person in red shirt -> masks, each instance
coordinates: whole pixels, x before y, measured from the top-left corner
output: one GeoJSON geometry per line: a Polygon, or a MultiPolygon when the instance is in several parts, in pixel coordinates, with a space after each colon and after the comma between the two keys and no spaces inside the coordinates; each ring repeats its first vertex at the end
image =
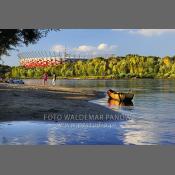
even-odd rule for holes
{"type": "Polygon", "coordinates": [[[43,85],[45,85],[48,79],[48,74],[46,73],[44,73],[43,78],[43,85]]]}

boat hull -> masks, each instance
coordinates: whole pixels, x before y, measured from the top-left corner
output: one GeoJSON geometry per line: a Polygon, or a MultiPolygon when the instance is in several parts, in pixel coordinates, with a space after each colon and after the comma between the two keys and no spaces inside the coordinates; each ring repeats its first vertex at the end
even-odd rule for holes
{"type": "Polygon", "coordinates": [[[108,102],[109,106],[133,106],[133,102],[131,101],[126,102],[120,101],[110,98],[109,97],[108,102]]]}

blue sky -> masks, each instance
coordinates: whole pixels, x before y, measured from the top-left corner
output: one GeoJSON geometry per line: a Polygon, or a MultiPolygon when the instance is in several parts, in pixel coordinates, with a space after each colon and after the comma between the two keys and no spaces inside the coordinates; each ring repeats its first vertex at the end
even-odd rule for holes
{"type": "Polygon", "coordinates": [[[44,50],[48,51],[51,50],[59,52],[63,52],[66,46],[68,52],[79,54],[90,54],[94,55],[103,54],[115,54],[119,56],[123,56],[127,54],[151,55],[160,56],[162,57],[167,55],[171,56],[175,55],[175,29],[62,29],[56,32],[54,31],[50,32],[47,37],[43,38],[36,44],[17,48],[19,50],[10,52],[10,56],[3,56],[4,63],[11,66],[19,65],[19,61],[17,55],[18,53],[22,52],[26,52],[38,50],[44,50]]]}

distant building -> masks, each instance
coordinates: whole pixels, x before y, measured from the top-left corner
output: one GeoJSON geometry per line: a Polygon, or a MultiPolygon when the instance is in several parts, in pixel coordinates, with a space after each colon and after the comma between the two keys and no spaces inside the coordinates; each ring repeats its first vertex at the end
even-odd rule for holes
{"type": "Polygon", "coordinates": [[[83,60],[87,60],[87,57],[83,57],[78,55],[72,55],[65,53],[67,52],[63,53],[41,51],[33,51],[31,52],[19,53],[18,56],[20,60],[19,61],[21,66],[28,68],[40,67],[55,66],[61,64],[62,64],[67,61],[76,62],[74,61],[83,60]]]}
{"type": "Polygon", "coordinates": [[[114,54],[93,55],[91,55],[87,54],[83,56],[82,55],[68,54],[66,52],[62,53],[48,51],[31,51],[33,52],[29,52],[19,53],[18,56],[20,64],[20,66],[27,67],[25,68],[43,67],[54,66],[62,64],[69,61],[70,62],[75,62],[81,60],[87,60],[91,58],[98,57],[108,58],[112,56],[113,58],[114,54]]]}

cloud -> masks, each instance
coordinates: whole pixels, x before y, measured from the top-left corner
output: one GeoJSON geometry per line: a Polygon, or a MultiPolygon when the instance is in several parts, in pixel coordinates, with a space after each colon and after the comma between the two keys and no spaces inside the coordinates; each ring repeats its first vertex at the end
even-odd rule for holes
{"type": "Polygon", "coordinates": [[[139,34],[145,36],[151,37],[152,36],[158,36],[169,33],[175,33],[175,29],[140,29],[138,30],[132,31],[131,33],[139,34]]]}
{"type": "Polygon", "coordinates": [[[95,47],[88,45],[82,45],[78,46],[78,47],[73,49],[74,51],[79,52],[91,52],[95,50],[95,47]]]}
{"type": "Polygon", "coordinates": [[[51,49],[52,51],[59,52],[64,52],[65,50],[65,46],[64,46],[60,44],[56,44],[58,45],[54,45],[51,49]]]}
{"type": "Polygon", "coordinates": [[[175,33],[175,29],[112,29],[112,31],[126,31],[131,34],[136,34],[141,35],[146,37],[159,36],[165,34],[175,33]]]}
{"type": "MultiPolygon", "coordinates": [[[[117,51],[118,46],[116,45],[109,45],[105,43],[100,43],[100,44],[95,46],[93,45],[80,45],[74,48],[66,48],[66,51],[67,49],[69,53],[76,54],[89,54],[93,55],[110,54],[115,54],[117,51]]],[[[65,46],[64,46],[60,44],[56,44],[58,45],[54,45],[51,49],[52,51],[59,52],[64,52],[65,50],[65,46]]]]}
{"type": "Polygon", "coordinates": [[[108,47],[108,45],[104,43],[102,43],[98,45],[97,48],[99,50],[106,50],[108,47]]]}
{"type": "Polygon", "coordinates": [[[100,44],[96,46],[88,45],[81,45],[76,48],[72,49],[76,52],[81,53],[89,53],[94,55],[98,54],[111,53],[116,53],[118,46],[116,45],[109,45],[105,43],[100,43],[100,44]]]}
{"type": "Polygon", "coordinates": [[[112,31],[127,31],[131,29],[129,29],[112,29],[112,31]]]}

